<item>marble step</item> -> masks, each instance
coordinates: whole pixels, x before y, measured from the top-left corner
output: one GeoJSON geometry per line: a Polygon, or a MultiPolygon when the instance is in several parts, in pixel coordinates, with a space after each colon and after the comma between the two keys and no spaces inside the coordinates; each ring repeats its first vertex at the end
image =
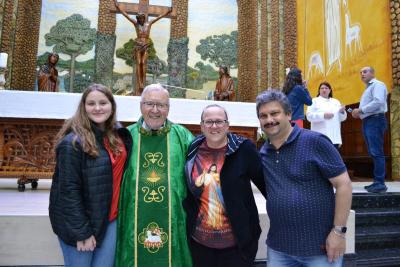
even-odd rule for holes
{"type": "Polygon", "coordinates": [[[400,208],[396,208],[392,207],[393,208],[378,208],[356,209],[356,227],[367,226],[371,225],[372,226],[379,226],[384,225],[388,226],[393,225],[400,225],[400,208]]]}
{"type": "Polygon", "coordinates": [[[390,226],[368,226],[356,227],[355,236],[355,250],[357,254],[359,250],[371,249],[371,250],[375,249],[396,248],[400,249],[400,225],[390,226]]]}
{"type": "Polygon", "coordinates": [[[383,208],[400,208],[400,193],[396,192],[397,193],[385,193],[381,194],[365,193],[355,193],[353,194],[352,209],[356,210],[361,209],[365,209],[370,208],[368,209],[383,208]]]}
{"type": "Polygon", "coordinates": [[[400,267],[400,248],[392,248],[390,249],[361,250],[357,252],[356,266],[359,267],[400,267]]]}

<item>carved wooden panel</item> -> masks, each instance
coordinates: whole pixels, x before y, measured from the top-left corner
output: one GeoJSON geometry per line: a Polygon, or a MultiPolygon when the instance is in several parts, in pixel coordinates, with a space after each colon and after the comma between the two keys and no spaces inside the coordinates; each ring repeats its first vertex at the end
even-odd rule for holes
{"type": "Polygon", "coordinates": [[[62,121],[39,120],[5,119],[0,119],[0,177],[15,177],[44,178],[51,178],[55,166],[54,143],[55,136],[60,128],[62,121]]]}
{"type": "MultiPolygon", "coordinates": [[[[16,119],[0,118],[0,177],[22,178],[22,182],[27,179],[51,178],[55,167],[55,137],[64,120],[16,119]]],[[[249,127],[239,127],[235,126],[229,128],[233,132],[245,136],[255,142],[257,137],[257,128],[249,127]]],[[[199,125],[185,125],[195,136],[201,133],[199,125]]],[[[123,122],[123,126],[128,126],[132,122],[123,122]]]]}

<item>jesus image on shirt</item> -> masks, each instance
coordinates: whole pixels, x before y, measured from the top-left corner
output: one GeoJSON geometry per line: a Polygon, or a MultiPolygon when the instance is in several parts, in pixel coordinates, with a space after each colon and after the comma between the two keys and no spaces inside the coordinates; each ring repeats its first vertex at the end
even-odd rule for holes
{"type": "Polygon", "coordinates": [[[217,171],[217,166],[214,162],[209,168],[207,172],[205,171],[195,179],[195,185],[198,187],[203,187],[203,191],[202,194],[208,194],[208,203],[205,205],[201,205],[200,213],[204,214],[204,218],[207,225],[215,229],[220,229],[223,225],[222,217],[223,213],[223,200],[220,185],[219,174],[217,171]]]}

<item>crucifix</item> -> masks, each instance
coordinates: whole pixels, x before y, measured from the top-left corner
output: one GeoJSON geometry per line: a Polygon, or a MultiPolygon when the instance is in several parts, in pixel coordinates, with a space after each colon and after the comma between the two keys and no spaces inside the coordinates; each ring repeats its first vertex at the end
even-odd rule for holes
{"type": "Polygon", "coordinates": [[[137,37],[134,41],[134,45],[133,58],[136,63],[136,77],[135,94],[140,95],[144,88],[146,79],[147,63],[150,32],[152,24],[165,17],[172,18],[176,17],[176,11],[171,7],[152,5],[149,4],[149,0],[139,0],[139,3],[133,3],[119,2],[114,0],[114,8],[111,9],[111,12],[120,13],[130,21],[134,26],[136,31],[137,37]],[[148,20],[148,16],[155,16],[154,20],[148,20]],[[136,15],[136,20],[129,16],[130,15],[136,15]]]}

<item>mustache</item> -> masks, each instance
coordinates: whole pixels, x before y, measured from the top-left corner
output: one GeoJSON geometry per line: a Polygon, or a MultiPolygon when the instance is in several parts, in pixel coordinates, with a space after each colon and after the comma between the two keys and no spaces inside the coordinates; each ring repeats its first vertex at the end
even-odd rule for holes
{"type": "Polygon", "coordinates": [[[266,128],[279,125],[281,123],[277,122],[269,122],[271,123],[266,123],[262,126],[265,128],[266,128]]]}

